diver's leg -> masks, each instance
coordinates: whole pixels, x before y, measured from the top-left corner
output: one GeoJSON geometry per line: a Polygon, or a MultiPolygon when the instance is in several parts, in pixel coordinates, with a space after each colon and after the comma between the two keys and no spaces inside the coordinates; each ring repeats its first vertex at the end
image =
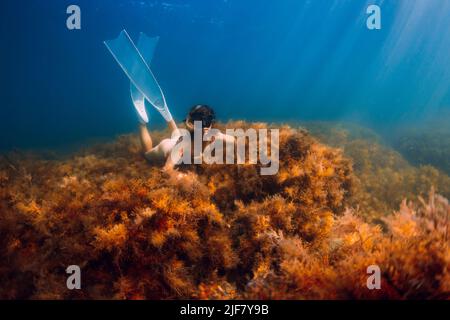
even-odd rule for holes
{"type": "MultiPolygon", "coordinates": [[[[146,124],[141,122],[140,124],[139,122],[139,135],[143,151],[146,153],[152,150],[153,148],[153,142],[149,131],[146,124]]],[[[178,129],[176,123],[172,120],[168,122],[167,123],[168,127],[172,133],[176,130],[178,129]]]]}
{"type": "Polygon", "coordinates": [[[139,134],[141,143],[144,153],[146,153],[153,149],[153,145],[152,139],[151,137],[148,129],[145,123],[140,123],[139,126],[139,134]]]}
{"type": "Polygon", "coordinates": [[[176,124],[174,120],[173,119],[168,122],[167,123],[169,130],[170,128],[171,133],[176,130],[178,129],[176,124]]]}

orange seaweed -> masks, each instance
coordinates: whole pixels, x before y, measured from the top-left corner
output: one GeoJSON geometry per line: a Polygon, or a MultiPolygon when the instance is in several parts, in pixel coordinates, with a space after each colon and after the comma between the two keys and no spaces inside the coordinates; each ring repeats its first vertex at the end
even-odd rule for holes
{"type": "MultiPolygon", "coordinates": [[[[398,213],[380,212],[377,223],[365,218],[362,209],[348,209],[371,195],[361,191],[362,175],[355,176],[350,158],[344,155],[343,151],[320,143],[305,131],[283,126],[280,131],[280,173],[274,176],[260,176],[258,165],[216,165],[186,166],[179,169],[187,174],[181,178],[162,172],[158,166],[149,165],[140,153],[138,140],[132,135],[119,137],[115,142],[92,147],[65,158],[49,160],[35,155],[15,153],[0,161],[0,298],[13,299],[226,299],[245,298],[256,299],[447,298],[450,287],[450,253],[448,247],[448,201],[432,191],[427,199],[402,204],[398,213]],[[67,290],[65,268],[74,263],[82,268],[82,290],[67,290]],[[367,275],[366,268],[372,264],[379,265],[383,273],[382,290],[369,290],[365,287],[367,275]]],[[[369,175],[365,143],[356,158],[363,162],[364,174],[369,175]]],[[[232,127],[262,127],[260,123],[235,122],[226,125],[232,127]]],[[[348,143],[350,150],[356,152],[356,143],[348,143]]],[[[378,212],[382,206],[377,202],[372,211],[378,212]]]]}

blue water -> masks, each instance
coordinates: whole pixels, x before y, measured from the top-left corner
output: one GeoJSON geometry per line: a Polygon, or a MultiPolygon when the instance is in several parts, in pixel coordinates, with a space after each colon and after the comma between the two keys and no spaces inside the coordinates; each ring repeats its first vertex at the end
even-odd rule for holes
{"type": "MultiPolygon", "coordinates": [[[[332,1],[282,0],[196,0],[192,1],[160,0],[125,1],[121,0],[28,1],[2,1],[1,20],[1,60],[0,149],[62,146],[79,143],[97,137],[109,137],[134,130],[137,123],[129,95],[129,82],[103,44],[103,40],[114,38],[125,28],[135,40],[141,30],[150,36],[161,36],[152,67],[164,92],[173,116],[181,121],[190,105],[203,103],[214,106],[220,119],[279,120],[334,120],[351,119],[375,128],[398,125],[442,114],[450,110],[450,0],[340,0],[332,1]],[[368,30],[366,26],[368,4],[378,4],[382,11],[382,30],[368,30]],[[66,25],[66,7],[71,4],[80,5],[82,30],[67,30],[66,25]]],[[[162,126],[161,116],[152,111],[150,126],[162,126]]]]}

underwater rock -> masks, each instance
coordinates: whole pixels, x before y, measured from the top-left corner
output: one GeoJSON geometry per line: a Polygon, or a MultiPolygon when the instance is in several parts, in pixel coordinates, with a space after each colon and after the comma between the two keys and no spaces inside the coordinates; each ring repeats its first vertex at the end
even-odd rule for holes
{"type": "MultiPolygon", "coordinates": [[[[416,243],[411,250],[422,250],[431,235],[419,229],[404,228],[417,218],[410,214],[383,222],[391,234],[384,234],[379,225],[369,224],[346,209],[354,200],[356,178],[353,173],[352,162],[342,151],[320,143],[305,131],[283,126],[280,130],[280,172],[274,176],[260,176],[259,165],[214,165],[184,166],[179,169],[185,173],[181,178],[162,172],[158,166],[147,163],[140,152],[139,141],[132,135],[119,137],[116,141],[91,147],[65,158],[48,160],[27,154],[18,154],[0,160],[0,298],[31,299],[162,299],[185,298],[202,299],[269,298],[338,298],[365,297],[365,293],[355,288],[365,263],[379,262],[384,267],[399,266],[416,277],[423,276],[427,284],[422,291],[413,291],[394,274],[390,280],[397,290],[395,294],[384,291],[375,297],[402,297],[402,292],[429,297],[440,294],[448,284],[448,251],[442,250],[442,231],[433,233],[433,239],[439,240],[428,254],[417,255],[405,250],[404,241],[416,243]],[[82,271],[81,290],[67,290],[65,268],[70,265],[79,265],[82,271]],[[423,263],[440,265],[440,274],[428,269],[418,269],[423,263]],[[438,276],[440,285],[433,292],[431,285],[438,276]],[[399,242],[390,243],[393,234],[399,242]]],[[[433,227],[427,222],[447,207],[442,206],[435,212],[423,211],[419,226],[433,227]]],[[[237,122],[225,126],[257,129],[267,124],[237,122]]],[[[417,209],[409,207],[401,211],[412,212],[417,209]]]]}
{"type": "Polygon", "coordinates": [[[431,165],[442,170],[448,174],[450,174],[450,130],[448,127],[448,117],[445,124],[436,124],[436,123],[424,125],[420,127],[403,128],[396,134],[396,138],[393,145],[409,160],[416,165],[431,165]]]}
{"type": "MultiPolygon", "coordinates": [[[[403,199],[417,200],[418,196],[426,197],[432,186],[445,197],[450,199],[450,177],[443,171],[439,170],[440,166],[433,166],[422,163],[415,167],[415,162],[410,163],[401,155],[405,153],[400,147],[400,152],[384,144],[382,138],[369,129],[352,124],[346,123],[322,122],[309,122],[301,124],[306,128],[323,143],[342,149],[345,156],[353,160],[353,166],[355,178],[352,198],[350,202],[352,207],[359,208],[360,216],[367,220],[377,220],[397,210],[399,205],[403,199]]],[[[430,151],[429,156],[437,160],[433,155],[446,150],[437,148],[434,153],[430,151]]],[[[414,148],[419,148],[423,143],[417,143],[414,148]]],[[[440,139],[443,144],[446,139],[440,139]]],[[[439,161],[441,165],[446,162],[439,161]]]]}

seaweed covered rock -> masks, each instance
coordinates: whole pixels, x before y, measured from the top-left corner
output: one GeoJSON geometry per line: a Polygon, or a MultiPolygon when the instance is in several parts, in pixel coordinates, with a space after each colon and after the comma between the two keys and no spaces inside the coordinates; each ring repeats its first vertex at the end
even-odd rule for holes
{"type": "MultiPolygon", "coordinates": [[[[38,191],[23,200],[20,191],[9,188],[2,201],[7,208],[2,208],[2,241],[7,251],[2,252],[2,261],[9,261],[7,272],[2,273],[3,281],[10,289],[9,294],[22,287],[32,287],[32,298],[61,298],[73,295],[85,298],[148,298],[189,297],[199,278],[206,280],[220,270],[233,267],[237,258],[230,251],[228,229],[220,213],[210,201],[208,190],[192,176],[182,183],[166,178],[159,170],[147,168],[149,179],[144,173],[142,178],[127,176],[131,171],[118,168],[119,175],[98,167],[110,162],[101,159],[89,158],[77,163],[86,171],[89,166],[93,171],[83,176],[58,176],[59,166],[47,170],[48,175],[41,181],[31,182],[38,191]],[[67,291],[65,287],[65,265],[79,265],[83,271],[84,290],[80,293],[67,291]],[[33,280],[27,283],[21,280],[26,274],[33,280]]],[[[29,292],[17,293],[17,297],[28,297],[29,292]]],[[[18,176],[16,183],[25,178],[18,176]]]]}
{"type": "MultiPolygon", "coordinates": [[[[205,165],[192,167],[188,169],[194,169],[202,180],[213,188],[214,201],[222,208],[226,210],[235,210],[235,202],[239,201],[248,204],[252,202],[260,202],[269,197],[278,195],[295,204],[297,209],[304,212],[326,208],[335,213],[341,213],[345,207],[345,200],[351,194],[353,178],[352,174],[351,161],[343,156],[340,150],[331,148],[319,143],[304,130],[295,130],[285,125],[280,131],[279,144],[279,172],[275,175],[260,176],[260,165],[237,165],[233,166],[205,165]]],[[[232,122],[223,127],[239,127],[245,130],[249,128],[250,124],[243,122],[232,122]]],[[[255,129],[266,128],[268,124],[260,123],[254,123],[250,126],[255,129]]]]}
{"type": "Polygon", "coordinates": [[[270,262],[269,243],[273,234],[282,233],[298,236],[308,242],[317,242],[329,232],[332,215],[342,212],[349,194],[352,179],[350,162],[337,150],[321,145],[304,132],[284,127],[280,135],[280,174],[273,176],[260,176],[257,165],[190,166],[181,178],[161,172],[160,168],[148,164],[141,155],[136,137],[123,135],[113,143],[91,147],[65,159],[49,160],[25,154],[13,153],[3,158],[0,171],[1,247],[1,298],[187,298],[204,297],[205,292],[215,291],[210,296],[233,298],[236,294],[235,287],[243,288],[256,272],[270,262]],[[83,290],[67,291],[65,267],[75,264],[83,269],[83,290]]]}
{"type": "Polygon", "coordinates": [[[449,201],[432,190],[427,200],[421,199],[416,203],[404,201],[398,211],[384,220],[384,232],[380,226],[366,223],[351,210],[336,218],[332,225],[332,231],[320,251],[310,247],[297,237],[279,237],[274,240],[272,259],[272,263],[278,266],[254,278],[247,287],[244,296],[253,299],[449,299],[450,273],[450,255],[448,231],[448,216],[450,209],[449,201]],[[367,286],[368,275],[367,271],[369,266],[376,266],[381,272],[380,290],[369,290],[367,286]]]}
{"type": "MultiPolygon", "coordinates": [[[[65,158],[45,157],[34,154],[14,152],[0,157],[0,298],[113,299],[179,299],[290,298],[294,299],[317,298],[444,298],[449,289],[450,254],[448,250],[447,218],[449,210],[448,200],[433,193],[419,204],[405,202],[398,213],[392,216],[381,210],[383,202],[380,189],[376,194],[376,201],[368,201],[356,211],[346,207],[358,205],[357,200],[370,199],[373,179],[366,182],[362,174],[369,173],[373,161],[381,161],[382,171],[374,171],[370,177],[380,172],[391,180],[380,153],[369,152],[366,144],[355,141],[347,143],[343,152],[354,155],[358,176],[354,176],[351,161],[339,150],[320,143],[303,130],[296,130],[284,125],[280,130],[280,170],[276,176],[260,176],[260,165],[194,165],[180,168],[184,175],[164,173],[158,166],[146,162],[140,151],[138,138],[130,135],[120,137],[113,142],[88,148],[65,158]],[[383,290],[366,292],[366,267],[376,263],[383,271],[383,290]],[[66,286],[68,265],[79,265],[82,271],[82,290],[68,290],[66,286]],[[382,219],[375,225],[362,218],[366,208],[372,208],[382,219]]],[[[259,128],[266,124],[235,122],[222,127],[259,128]]],[[[392,174],[404,175],[403,166],[390,166],[392,174]]],[[[162,137],[164,132],[155,132],[155,136],[162,137]]],[[[398,184],[403,188],[411,188],[405,184],[398,184]]]]}
{"type": "Polygon", "coordinates": [[[442,118],[434,121],[430,121],[420,125],[414,125],[397,129],[393,143],[396,149],[398,149],[406,159],[417,165],[431,165],[449,174],[450,174],[450,135],[449,122],[450,116],[447,115],[442,118]]]}
{"type": "MultiPolygon", "coordinates": [[[[433,163],[433,161],[423,162],[417,167],[410,163],[398,152],[382,143],[382,139],[371,130],[353,124],[341,123],[310,122],[304,124],[312,134],[324,143],[341,148],[346,156],[353,160],[353,167],[356,178],[354,182],[353,194],[350,202],[352,206],[359,209],[358,214],[366,220],[379,220],[383,217],[394,212],[403,199],[415,199],[419,196],[425,197],[429,191],[433,187],[446,198],[450,198],[450,178],[446,173],[431,165],[425,165],[425,163],[433,163]]],[[[448,153],[449,148],[445,148],[445,137],[434,136],[434,139],[427,139],[427,145],[436,147],[433,152],[422,149],[422,156],[415,159],[418,160],[422,157],[448,153]],[[435,144],[443,144],[439,147],[435,144]]],[[[413,139],[408,141],[412,144],[411,150],[421,150],[422,142],[415,144],[413,139]]],[[[440,162],[442,166],[448,159],[440,162]]],[[[435,156],[435,162],[440,160],[435,156]]],[[[403,152],[403,148],[399,149],[403,152]]]]}

